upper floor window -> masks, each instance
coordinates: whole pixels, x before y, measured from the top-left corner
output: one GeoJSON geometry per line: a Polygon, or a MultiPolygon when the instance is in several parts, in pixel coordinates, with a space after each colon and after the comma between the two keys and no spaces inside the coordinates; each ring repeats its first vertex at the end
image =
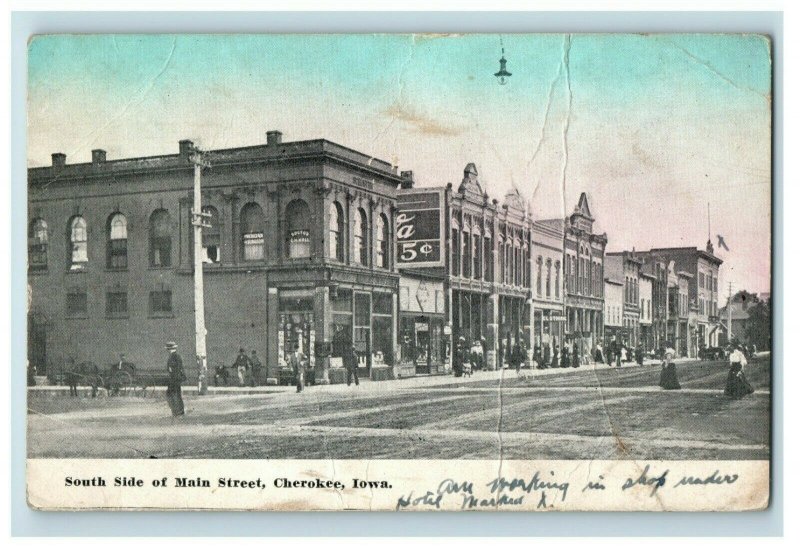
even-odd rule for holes
{"type": "Polygon", "coordinates": [[[368,266],[367,228],[367,217],[366,213],[362,208],[358,208],[355,215],[353,232],[354,236],[354,255],[358,264],[368,266]]]}
{"type": "Polygon", "coordinates": [[[125,216],[121,213],[115,213],[109,218],[108,225],[107,267],[111,269],[122,269],[127,268],[127,243],[128,239],[127,230],[127,221],[125,216]]]}
{"type": "Polygon", "coordinates": [[[344,261],[344,231],[343,212],[339,203],[334,201],[329,205],[329,221],[328,225],[329,233],[329,257],[339,261],[344,261]]]}
{"type": "Polygon", "coordinates": [[[151,316],[164,316],[171,315],[173,311],[172,300],[172,293],[170,289],[162,287],[154,291],[151,291],[149,295],[149,312],[151,316]]]}
{"type": "Polygon", "coordinates": [[[472,258],[473,260],[472,275],[474,279],[481,279],[482,264],[480,255],[481,249],[481,241],[480,232],[477,228],[473,228],[472,239],[472,258]]]}
{"type": "Polygon", "coordinates": [[[69,237],[71,246],[70,261],[70,270],[81,270],[85,269],[88,263],[87,225],[85,219],[81,216],[76,216],[70,221],[69,237]]]}
{"type": "Polygon", "coordinates": [[[546,270],[546,283],[545,288],[546,298],[550,298],[551,294],[552,268],[552,261],[548,258],[546,265],[547,269],[546,270]]]}
{"type": "Polygon", "coordinates": [[[561,265],[559,261],[555,261],[555,275],[554,292],[555,298],[560,298],[560,287],[561,281],[560,279],[561,275],[560,271],[561,265]]]}
{"type": "Polygon", "coordinates": [[[483,261],[484,265],[484,279],[491,282],[493,278],[493,268],[494,264],[493,262],[492,243],[491,234],[487,232],[484,236],[483,261]]]}
{"type": "MultiPolygon", "coordinates": [[[[264,217],[262,207],[253,201],[243,206],[240,217],[242,254],[243,261],[260,261],[264,259],[264,217]]],[[[287,224],[291,225],[293,218],[289,213],[287,207],[287,224]]],[[[304,222],[308,222],[307,218],[304,222]]]]}
{"type": "Polygon", "coordinates": [[[219,263],[221,259],[220,254],[221,239],[220,222],[218,210],[212,206],[204,206],[201,211],[208,216],[203,219],[207,226],[203,228],[202,244],[204,255],[203,262],[208,263],[219,263]]]}
{"type": "Polygon", "coordinates": [[[150,240],[150,265],[156,267],[169,267],[171,264],[171,234],[169,213],[164,209],[158,209],[151,214],[149,226],[150,240]]]}
{"type": "Polygon", "coordinates": [[[462,242],[462,251],[461,255],[462,259],[462,277],[468,278],[470,276],[471,260],[471,255],[470,251],[471,245],[471,240],[470,233],[466,225],[464,231],[463,229],[461,244],[462,242]]]}
{"type": "Polygon", "coordinates": [[[386,217],[382,214],[378,214],[376,221],[376,254],[377,266],[380,268],[389,268],[388,256],[389,258],[388,247],[389,243],[388,224],[386,217]]]}
{"type": "Polygon", "coordinates": [[[48,228],[46,222],[42,219],[35,219],[29,224],[28,239],[28,246],[29,254],[28,258],[30,270],[46,270],[48,258],[48,228]]]}
{"type": "Polygon", "coordinates": [[[460,245],[459,239],[460,235],[460,231],[454,219],[453,224],[455,225],[451,227],[451,240],[450,244],[451,252],[451,275],[456,276],[458,275],[460,267],[459,251],[460,245]]]}
{"type": "Polygon", "coordinates": [[[537,295],[542,296],[542,266],[543,264],[541,255],[536,259],[536,291],[537,295]]]}

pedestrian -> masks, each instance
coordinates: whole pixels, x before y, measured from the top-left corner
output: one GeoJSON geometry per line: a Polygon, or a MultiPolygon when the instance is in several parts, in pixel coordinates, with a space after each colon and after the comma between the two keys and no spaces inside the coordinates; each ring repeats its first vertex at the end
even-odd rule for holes
{"type": "Polygon", "coordinates": [[[548,367],[555,368],[559,368],[559,348],[558,341],[554,339],[553,347],[552,360],[548,367]]]}
{"type": "Polygon", "coordinates": [[[621,346],[620,353],[620,360],[617,361],[619,361],[618,366],[621,366],[622,361],[623,362],[627,362],[628,360],[628,350],[624,342],[621,346]]]}
{"type": "Polygon", "coordinates": [[[296,342],[292,347],[292,351],[287,359],[287,363],[294,373],[298,393],[302,392],[304,387],[305,375],[305,368],[304,364],[305,360],[305,356],[299,351],[299,346],[296,342]]]}
{"type": "Polygon", "coordinates": [[[483,369],[486,367],[487,349],[487,342],[484,336],[480,337],[481,355],[481,359],[480,368],[483,369]]]}
{"type": "Polygon", "coordinates": [[[345,349],[345,354],[343,357],[344,364],[346,369],[346,377],[347,385],[350,386],[352,380],[356,384],[354,385],[359,386],[359,381],[357,367],[358,369],[358,364],[355,346],[353,344],[349,344],[345,349]]]}
{"type": "Polygon", "coordinates": [[[539,344],[535,344],[534,346],[533,359],[536,365],[537,366],[542,363],[543,357],[541,346],[539,344]]]}
{"type": "Polygon", "coordinates": [[[260,360],[257,356],[256,350],[252,350],[250,358],[251,378],[250,376],[251,383],[251,387],[254,387],[260,384],[260,375],[262,367],[260,360]]]}
{"type": "Polygon", "coordinates": [[[244,348],[240,348],[237,356],[233,365],[233,368],[237,371],[239,380],[239,385],[244,387],[245,383],[245,379],[250,365],[249,360],[245,352],[244,348]]]}
{"type": "Polygon", "coordinates": [[[677,390],[681,389],[681,385],[679,384],[674,358],[676,352],[672,347],[667,347],[665,351],[664,358],[662,362],[662,369],[660,377],[659,386],[666,390],[677,390]]]}
{"type": "Polygon", "coordinates": [[[460,336],[457,341],[455,350],[453,354],[453,372],[455,377],[461,377],[463,373],[464,362],[466,357],[466,342],[464,337],[460,336]]]}
{"type": "Polygon", "coordinates": [[[181,357],[177,352],[177,344],[171,341],[166,344],[166,349],[169,353],[167,364],[169,376],[166,393],[168,402],[173,416],[181,416],[185,414],[184,404],[182,399],[181,388],[182,382],[186,380],[181,357]]]}
{"type": "Polygon", "coordinates": [[[643,366],[644,356],[644,352],[642,344],[641,343],[636,347],[635,358],[636,356],[636,361],[639,366],[643,366]]]}
{"type": "Polygon", "coordinates": [[[594,359],[595,363],[604,363],[603,354],[603,349],[600,343],[598,342],[596,346],[595,351],[594,359]]]}
{"type": "Polygon", "coordinates": [[[551,350],[550,343],[548,342],[544,344],[542,360],[540,368],[546,368],[550,362],[551,358],[551,350]]]}
{"type": "Polygon", "coordinates": [[[605,355],[607,362],[608,366],[613,366],[616,355],[617,347],[616,339],[612,337],[612,339],[608,344],[606,348],[605,355]]]}
{"type": "Polygon", "coordinates": [[[615,355],[615,359],[616,367],[621,367],[624,350],[624,343],[621,343],[616,346],[615,355]]]}
{"type": "Polygon", "coordinates": [[[736,344],[729,357],[730,367],[724,392],[726,396],[739,399],[754,392],[753,388],[744,376],[744,367],[748,364],[741,345],[736,344]]]}
{"type": "Polygon", "coordinates": [[[561,354],[561,368],[568,368],[570,363],[570,353],[569,346],[567,342],[565,342],[561,354]]]}
{"type": "Polygon", "coordinates": [[[513,349],[511,358],[512,362],[510,365],[516,370],[517,375],[519,376],[522,365],[525,361],[527,356],[525,350],[523,343],[520,341],[515,344],[513,349]]]}
{"type": "Polygon", "coordinates": [[[577,341],[576,340],[573,344],[572,365],[573,368],[578,368],[580,365],[580,363],[579,346],[577,341]]]}
{"type": "Polygon", "coordinates": [[[214,383],[217,387],[220,380],[222,380],[224,386],[228,386],[228,381],[229,377],[228,368],[224,365],[219,365],[215,367],[214,383]]]}

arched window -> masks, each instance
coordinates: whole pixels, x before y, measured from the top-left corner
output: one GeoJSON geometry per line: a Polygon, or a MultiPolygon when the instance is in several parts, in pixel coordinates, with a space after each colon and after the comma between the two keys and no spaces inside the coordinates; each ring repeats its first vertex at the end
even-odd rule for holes
{"type": "Polygon", "coordinates": [[[560,291],[561,277],[560,272],[561,264],[558,260],[555,263],[555,273],[554,294],[556,299],[560,298],[560,291]]]}
{"type": "Polygon", "coordinates": [[[367,219],[366,212],[361,208],[357,209],[354,221],[354,255],[357,263],[363,265],[368,265],[367,228],[367,219]]]}
{"type": "Polygon", "coordinates": [[[330,205],[329,210],[329,258],[344,262],[344,239],[343,230],[344,226],[342,209],[338,202],[333,201],[330,205]]]}
{"type": "Polygon", "coordinates": [[[460,269],[460,260],[459,256],[460,248],[460,229],[457,221],[454,217],[451,221],[451,274],[454,276],[458,276],[460,269]]]}
{"type": "Polygon", "coordinates": [[[28,239],[28,246],[29,254],[28,258],[30,270],[46,270],[48,257],[48,230],[46,222],[42,219],[35,219],[29,224],[28,239]]]}
{"type": "Polygon", "coordinates": [[[536,274],[536,289],[537,295],[542,296],[542,271],[543,261],[541,256],[538,256],[536,262],[537,269],[536,274]]]}
{"type": "Polygon", "coordinates": [[[475,279],[480,279],[482,274],[481,247],[481,232],[478,225],[474,223],[472,233],[472,260],[473,258],[472,277],[475,279]]]}
{"type": "Polygon", "coordinates": [[[125,216],[121,212],[110,215],[108,223],[107,267],[111,269],[123,269],[127,268],[127,221],[125,216]]]}
{"type": "Polygon", "coordinates": [[[244,205],[240,214],[240,229],[241,257],[243,261],[259,261],[264,259],[264,217],[261,205],[251,202],[244,205]]]}
{"type": "Polygon", "coordinates": [[[377,264],[378,268],[388,268],[389,264],[388,259],[389,255],[388,250],[389,239],[388,228],[388,223],[384,214],[378,214],[376,221],[376,242],[377,264]]]}
{"type": "Polygon", "coordinates": [[[202,212],[208,216],[204,218],[204,222],[207,226],[203,228],[202,246],[204,253],[203,262],[208,263],[219,263],[221,259],[220,254],[221,239],[220,228],[220,222],[218,210],[212,206],[202,206],[202,212]]]}
{"type": "Polygon", "coordinates": [[[81,216],[76,216],[70,221],[69,236],[71,245],[70,262],[70,270],[81,270],[85,269],[88,263],[87,226],[85,219],[81,216]]]}
{"type": "Polygon", "coordinates": [[[158,209],[153,212],[150,217],[149,227],[150,239],[150,265],[156,267],[169,267],[171,264],[171,239],[170,220],[169,213],[164,209],[158,209]]]}
{"type": "Polygon", "coordinates": [[[493,281],[493,267],[492,238],[491,230],[487,228],[484,234],[484,247],[483,252],[484,274],[484,279],[487,281],[493,281]]]}
{"type": "Polygon", "coordinates": [[[462,245],[462,251],[461,255],[462,259],[462,277],[466,278],[470,277],[471,261],[471,241],[469,220],[465,219],[463,223],[461,243],[462,245]]]}
{"type": "Polygon", "coordinates": [[[546,278],[545,293],[547,298],[550,298],[551,294],[552,268],[552,263],[551,259],[548,259],[546,265],[546,278]]]}
{"type": "Polygon", "coordinates": [[[285,213],[286,226],[285,243],[287,256],[292,259],[302,259],[310,257],[310,224],[311,218],[310,209],[307,203],[301,199],[297,199],[292,201],[287,205],[285,213]]]}

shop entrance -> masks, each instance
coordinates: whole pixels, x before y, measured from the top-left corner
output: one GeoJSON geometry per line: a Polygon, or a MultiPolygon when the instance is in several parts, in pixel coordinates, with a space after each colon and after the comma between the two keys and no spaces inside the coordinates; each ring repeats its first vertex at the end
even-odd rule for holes
{"type": "Polygon", "coordinates": [[[46,375],[47,354],[46,349],[46,323],[32,314],[28,315],[28,360],[30,365],[34,367],[38,375],[46,375]]]}
{"type": "Polygon", "coordinates": [[[354,292],[354,338],[353,342],[358,363],[359,376],[364,375],[368,377],[371,368],[372,362],[371,317],[371,294],[366,292],[354,292]]]}
{"type": "Polygon", "coordinates": [[[293,349],[296,343],[298,350],[307,358],[309,367],[314,368],[314,344],[315,340],[314,325],[313,302],[310,297],[294,297],[280,296],[280,305],[279,320],[280,324],[278,333],[279,361],[282,366],[286,363],[286,358],[293,349]]]}

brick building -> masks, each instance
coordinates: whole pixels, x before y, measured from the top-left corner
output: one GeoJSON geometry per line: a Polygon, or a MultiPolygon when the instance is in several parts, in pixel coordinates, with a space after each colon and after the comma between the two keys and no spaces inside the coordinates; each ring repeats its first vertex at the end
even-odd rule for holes
{"type": "Polygon", "coordinates": [[[565,342],[577,344],[579,351],[584,357],[591,358],[592,350],[598,341],[602,340],[603,328],[604,256],[608,239],[606,234],[597,234],[593,232],[594,219],[591,213],[586,193],[582,193],[572,214],[565,219],[552,219],[541,222],[554,227],[564,227],[564,267],[565,321],[564,336],[565,342]]]}
{"type": "MultiPolygon", "coordinates": [[[[319,380],[327,381],[330,362],[350,340],[356,345],[362,374],[383,375],[397,348],[398,284],[393,231],[396,209],[396,191],[402,179],[388,163],[325,140],[282,142],[281,132],[270,131],[263,145],[207,152],[213,168],[203,175],[203,208],[211,226],[203,231],[205,295],[209,367],[231,364],[239,347],[256,350],[268,367],[267,376],[276,378],[286,350],[296,342],[314,364],[319,380]]],[[[68,358],[107,366],[122,352],[141,369],[164,369],[164,341],[173,339],[190,365],[194,347],[191,210],[193,165],[188,161],[193,143],[181,140],[178,154],[108,161],[103,150],[93,150],[91,163],[66,164],[64,154],[53,154],[52,166],[28,170],[29,220],[30,357],[39,367],[63,364],[68,358]]],[[[339,380],[342,371],[332,371],[330,379],[339,380]]],[[[196,374],[192,366],[186,368],[191,379],[196,374]]]]}

